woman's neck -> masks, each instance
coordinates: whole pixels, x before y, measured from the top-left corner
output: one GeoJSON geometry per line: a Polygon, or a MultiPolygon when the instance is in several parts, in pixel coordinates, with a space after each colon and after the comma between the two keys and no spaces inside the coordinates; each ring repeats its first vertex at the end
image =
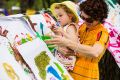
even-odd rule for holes
{"type": "Polygon", "coordinates": [[[90,23],[86,23],[87,28],[90,28],[95,26],[99,24],[99,22],[97,20],[96,22],[90,23]]]}

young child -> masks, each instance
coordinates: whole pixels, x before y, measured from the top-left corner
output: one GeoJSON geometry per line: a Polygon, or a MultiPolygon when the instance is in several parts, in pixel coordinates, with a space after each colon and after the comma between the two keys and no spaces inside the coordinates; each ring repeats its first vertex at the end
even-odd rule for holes
{"type": "MultiPolygon", "coordinates": [[[[77,32],[77,24],[79,20],[79,18],[76,7],[76,4],[72,3],[74,2],[69,1],[65,1],[61,3],[53,3],[51,6],[51,10],[52,14],[56,17],[59,24],[60,24],[59,28],[58,25],[55,29],[55,27],[52,27],[52,29],[56,36],[57,35],[61,35],[61,40],[63,36],[64,37],[67,37],[65,38],[72,39],[74,41],[78,41],[77,32]]],[[[59,61],[63,64],[68,71],[73,70],[76,59],[77,58],[73,55],[70,54],[75,52],[74,51],[69,49],[69,48],[61,46],[58,46],[57,50],[55,52],[55,56],[57,59],[59,61]],[[65,55],[66,53],[68,54],[69,52],[69,55],[65,55]]]]}

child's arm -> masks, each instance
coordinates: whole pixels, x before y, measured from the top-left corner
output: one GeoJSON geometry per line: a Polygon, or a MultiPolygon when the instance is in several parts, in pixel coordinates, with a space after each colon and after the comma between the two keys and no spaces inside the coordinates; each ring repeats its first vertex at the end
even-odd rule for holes
{"type": "Polygon", "coordinates": [[[77,25],[71,24],[70,24],[66,30],[66,33],[63,29],[63,28],[60,27],[55,29],[55,32],[62,34],[61,35],[74,41],[78,41],[77,31],[76,26],[77,25]]]}
{"type": "MultiPolygon", "coordinates": [[[[69,26],[68,27],[66,31],[65,33],[64,30],[60,29],[59,30],[63,35],[64,37],[68,38],[73,41],[76,42],[78,42],[79,39],[78,39],[76,26],[74,24],[72,24],[69,26]]],[[[63,54],[67,56],[72,55],[73,55],[74,51],[68,48],[63,47],[65,48],[64,49],[60,47],[59,46],[58,51],[59,51],[63,54]]]]}
{"type": "Polygon", "coordinates": [[[66,32],[67,38],[68,38],[73,41],[76,42],[78,42],[79,38],[78,38],[76,25],[72,24],[70,24],[66,30],[66,32]]]}

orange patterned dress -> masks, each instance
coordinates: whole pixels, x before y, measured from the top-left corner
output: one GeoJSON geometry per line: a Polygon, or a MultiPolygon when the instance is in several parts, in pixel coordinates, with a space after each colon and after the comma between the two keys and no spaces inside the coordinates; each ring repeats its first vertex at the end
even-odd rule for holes
{"type": "Polygon", "coordinates": [[[109,36],[108,32],[104,27],[102,24],[99,24],[93,27],[92,27],[89,29],[86,28],[86,24],[82,24],[81,27],[80,27],[78,32],[80,40],[80,43],[86,45],[93,46],[95,43],[100,44],[104,47],[104,51],[96,58],[91,57],[87,56],[82,56],[78,54],[80,53],[76,54],[77,58],[75,65],[75,66],[72,72],[69,73],[72,75],[72,76],[74,80],[99,80],[99,71],[98,64],[106,49],[106,46],[109,40],[109,36]]]}

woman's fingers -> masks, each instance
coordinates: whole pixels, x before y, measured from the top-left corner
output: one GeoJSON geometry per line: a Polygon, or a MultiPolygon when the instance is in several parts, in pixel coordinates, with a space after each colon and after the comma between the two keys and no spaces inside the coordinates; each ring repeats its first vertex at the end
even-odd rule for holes
{"type": "Polygon", "coordinates": [[[47,43],[45,44],[55,44],[61,46],[66,46],[66,43],[67,45],[69,40],[64,37],[56,35],[51,36],[53,37],[53,39],[45,40],[43,40],[47,43]]]}
{"type": "Polygon", "coordinates": [[[58,46],[57,45],[48,45],[49,48],[53,48],[58,46]]]}
{"type": "Polygon", "coordinates": [[[53,38],[57,39],[61,39],[64,38],[60,35],[61,36],[57,35],[52,35],[53,38]]]}
{"type": "Polygon", "coordinates": [[[59,44],[59,40],[53,39],[49,39],[51,40],[45,40],[45,43],[50,44],[59,44]]]}
{"type": "Polygon", "coordinates": [[[62,39],[62,37],[60,36],[53,35],[53,37],[52,35],[53,39],[45,40],[44,41],[48,44],[60,44],[62,39]]]}

